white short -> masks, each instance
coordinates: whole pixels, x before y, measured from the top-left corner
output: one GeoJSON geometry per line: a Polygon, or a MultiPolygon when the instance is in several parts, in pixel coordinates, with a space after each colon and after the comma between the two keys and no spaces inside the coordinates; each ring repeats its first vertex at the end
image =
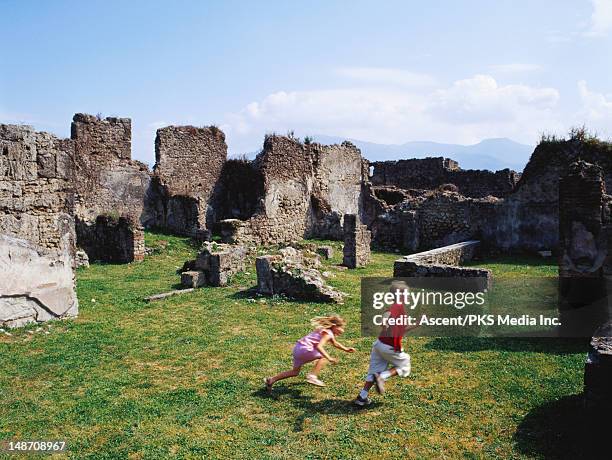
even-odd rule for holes
{"type": "Polygon", "coordinates": [[[396,368],[397,372],[400,377],[406,377],[410,374],[411,366],[410,356],[406,353],[402,351],[400,352],[395,351],[393,347],[376,340],[372,347],[368,372],[367,381],[373,381],[373,375],[387,370],[389,365],[396,368]]]}

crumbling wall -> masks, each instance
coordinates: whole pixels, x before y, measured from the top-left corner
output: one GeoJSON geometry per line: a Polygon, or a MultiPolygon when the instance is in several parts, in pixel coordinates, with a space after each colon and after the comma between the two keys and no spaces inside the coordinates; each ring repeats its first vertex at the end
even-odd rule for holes
{"type": "Polygon", "coordinates": [[[503,197],[509,194],[514,188],[521,175],[508,169],[493,172],[486,170],[461,170],[457,162],[447,158],[437,157],[432,158],[377,162],[372,162],[373,172],[370,181],[375,185],[396,186],[405,189],[424,189],[433,190],[445,184],[455,184],[458,192],[467,197],[479,198],[488,196],[503,197]]]}
{"type": "Polygon", "coordinates": [[[304,144],[291,137],[271,135],[265,138],[263,150],[254,161],[253,166],[259,173],[263,181],[263,192],[254,215],[245,221],[234,219],[219,221],[218,229],[226,242],[249,242],[267,244],[295,241],[307,237],[317,237],[340,238],[342,234],[342,215],[348,210],[356,212],[360,211],[361,184],[366,171],[366,167],[357,148],[348,142],[339,145],[325,146],[318,144],[304,144]]]}
{"type": "Polygon", "coordinates": [[[559,256],[559,276],[564,277],[603,277],[605,267],[607,272],[610,268],[603,263],[608,261],[608,225],[609,212],[604,207],[605,190],[600,167],[583,161],[579,161],[570,165],[568,174],[560,179],[559,188],[560,213],[559,232],[560,237],[559,256]]]}
{"type": "Polygon", "coordinates": [[[71,137],[75,146],[75,157],[76,169],[75,180],[76,202],[76,218],[85,222],[94,222],[97,216],[106,214],[129,215],[146,226],[151,223],[151,217],[145,208],[150,182],[150,175],[147,166],[140,162],[131,160],[131,119],[111,117],[103,119],[90,115],[78,113],[74,115],[71,127],[71,137]]]}
{"type": "Polygon", "coordinates": [[[404,249],[411,252],[445,246],[478,237],[483,231],[483,227],[491,229],[491,219],[496,216],[497,208],[504,200],[492,197],[480,198],[468,198],[456,192],[435,190],[431,191],[403,190],[392,187],[376,187],[367,185],[364,197],[364,222],[371,231],[373,244],[377,247],[387,249],[404,249]]]}
{"type": "Polygon", "coordinates": [[[73,158],[74,150],[70,140],[59,139],[49,133],[37,132],[28,126],[0,125],[0,326],[19,326],[29,322],[76,315],[78,310],[74,281],[74,261],[75,245],[74,222],[74,192],[71,183],[74,171],[73,158]]]}
{"type": "Polygon", "coordinates": [[[367,178],[368,164],[362,157],[359,149],[349,142],[345,142],[340,145],[325,146],[318,144],[313,145],[314,172],[315,176],[313,192],[311,196],[311,227],[308,232],[310,236],[328,239],[343,239],[343,215],[348,214],[359,215],[361,206],[361,189],[363,181],[367,178]]]}
{"type": "Polygon", "coordinates": [[[567,173],[559,179],[559,203],[560,209],[559,232],[559,305],[562,333],[573,336],[591,337],[596,329],[611,320],[609,301],[609,276],[612,272],[612,225],[610,221],[610,207],[612,203],[612,196],[606,195],[601,167],[580,160],[570,164],[567,173]]]}
{"type": "Polygon", "coordinates": [[[478,199],[465,197],[459,193],[449,192],[435,192],[428,195],[417,210],[417,218],[419,248],[426,249],[449,245],[477,237],[482,233],[483,226],[489,226],[491,216],[495,215],[497,205],[504,201],[491,197],[478,199]]]}
{"type": "Polygon", "coordinates": [[[566,141],[544,141],[536,147],[514,191],[497,207],[495,215],[483,229],[482,240],[489,240],[492,244],[505,251],[525,250],[532,251],[556,249],[559,243],[559,178],[567,174],[572,163],[579,159],[601,166],[605,187],[612,187],[612,145],[601,141],[591,140],[570,139],[566,141]]]}
{"type": "MultiPolygon", "coordinates": [[[[374,245],[388,248],[404,248],[410,251],[427,249],[467,239],[477,238],[482,241],[484,246],[505,252],[555,250],[559,243],[559,177],[566,175],[572,163],[579,159],[601,166],[603,181],[607,186],[612,186],[612,145],[595,139],[572,138],[566,141],[545,141],[538,145],[514,189],[501,198],[487,197],[466,197],[467,191],[461,189],[461,183],[443,176],[444,170],[456,177],[472,172],[456,170],[456,164],[447,164],[444,159],[429,159],[423,162],[409,160],[379,164],[379,172],[373,175],[372,179],[375,183],[400,181],[404,174],[417,176],[415,185],[423,187],[433,187],[441,182],[452,182],[457,186],[456,190],[449,186],[427,191],[411,189],[403,190],[395,186],[365,185],[363,220],[371,230],[374,245]],[[410,165],[415,167],[413,172],[408,171],[410,165]],[[392,176],[399,170],[398,177],[392,176]],[[402,165],[398,170],[396,163],[402,165]]],[[[486,185],[486,181],[476,171],[473,180],[486,185]]]]}
{"type": "Polygon", "coordinates": [[[110,117],[104,119],[81,113],[74,115],[71,127],[71,137],[75,146],[75,176],[76,204],[75,208],[77,239],[78,245],[84,249],[91,260],[118,261],[141,260],[142,255],[139,248],[144,246],[144,238],[141,226],[151,226],[153,217],[149,211],[153,199],[150,192],[151,179],[148,167],[143,163],[131,160],[131,119],[110,117]],[[123,219],[130,222],[130,226],[134,231],[123,230],[128,226],[107,225],[105,218],[110,216],[123,219]],[[109,249],[108,244],[121,243],[117,254],[113,249],[109,249]],[[135,251],[132,255],[123,252],[130,248],[135,251]],[[98,216],[106,216],[99,222],[98,216]]]}
{"type": "Polygon", "coordinates": [[[201,128],[190,126],[169,126],[157,130],[155,143],[156,161],[154,169],[156,194],[158,201],[155,213],[155,225],[177,233],[193,236],[204,235],[217,219],[213,202],[213,193],[221,175],[227,156],[227,147],[224,133],[215,126],[201,128]]]}

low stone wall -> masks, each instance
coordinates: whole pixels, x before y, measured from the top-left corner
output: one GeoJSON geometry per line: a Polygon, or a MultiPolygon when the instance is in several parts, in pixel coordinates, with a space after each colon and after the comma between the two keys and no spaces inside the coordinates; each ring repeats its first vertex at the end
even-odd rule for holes
{"type": "Polygon", "coordinates": [[[395,261],[394,266],[394,277],[482,277],[487,279],[487,284],[490,284],[492,276],[490,270],[479,268],[468,268],[458,266],[466,261],[471,260],[480,242],[475,240],[472,240],[443,247],[428,251],[405,256],[395,261]]]}
{"type": "Polygon", "coordinates": [[[29,323],[76,316],[78,312],[78,303],[74,286],[73,259],[66,244],[60,254],[51,250],[45,250],[22,239],[0,235],[0,276],[2,287],[0,294],[0,327],[19,327],[29,323]]]}
{"type": "Polygon", "coordinates": [[[93,224],[78,220],[76,224],[80,247],[85,251],[90,261],[98,261],[116,263],[123,263],[143,260],[145,254],[144,231],[141,225],[128,215],[117,218],[100,214],[93,224]]]}

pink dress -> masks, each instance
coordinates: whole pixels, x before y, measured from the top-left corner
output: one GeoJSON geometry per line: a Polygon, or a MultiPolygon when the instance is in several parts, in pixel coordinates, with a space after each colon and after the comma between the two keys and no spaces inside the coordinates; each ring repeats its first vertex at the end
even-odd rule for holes
{"type": "Polygon", "coordinates": [[[329,329],[317,329],[306,336],[299,339],[293,349],[293,368],[302,366],[308,362],[321,358],[322,356],[316,348],[322,338],[323,333],[328,334],[333,339],[335,334],[329,329]]]}

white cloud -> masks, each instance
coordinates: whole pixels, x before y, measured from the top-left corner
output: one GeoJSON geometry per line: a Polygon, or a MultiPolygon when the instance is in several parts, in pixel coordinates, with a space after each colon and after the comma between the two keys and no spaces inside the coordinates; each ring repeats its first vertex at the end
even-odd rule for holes
{"type": "Polygon", "coordinates": [[[599,37],[606,36],[612,28],[612,0],[591,0],[593,11],[590,19],[590,23],[586,32],[585,35],[593,37],[599,37]]]}
{"type": "Polygon", "coordinates": [[[336,74],[344,77],[369,83],[382,84],[391,84],[403,86],[428,86],[436,83],[435,78],[427,74],[413,72],[405,70],[392,68],[372,67],[342,67],[334,70],[336,74]]]}
{"type": "Polygon", "coordinates": [[[233,152],[254,151],[261,142],[264,133],[273,131],[281,133],[294,129],[298,135],[321,134],[340,136],[381,143],[401,143],[411,140],[432,140],[444,142],[472,143],[488,137],[508,137],[528,143],[535,142],[540,132],[558,130],[562,125],[557,118],[558,90],[551,88],[537,88],[524,85],[499,85],[491,75],[477,75],[470,78],[457,81],[448,87],[428,88],[377,88],[373,87],[302,91],[279,91],[247,105],[239,112],[228,116],[225,125],[229,145],[233,152]]]}
{"type": "Polygon", "coordinates": [[[469,79],[457,81],[449,88],[436,91],[429,109],[438,119],[460,124],[500,122],[514,123],[527,113],[545,112],[555,106],[559,98],[559,92],[552,88],[535,88],[524,85],[515,85],[499,86],[494,78],[488,75],[477,75],[469,79]]]}
{"type": "Polygon", "coordinates": [[[612,124],[612,95],[607,95],[589,90],[586,81],[582,80],[578,82],[578,91],[582,105],[582,109],[577,114],[577,118],[572,122],[576,126],[585,125],[588,129],[593,130],[601,137],[610,137],[612,124]]]}
{"type": "Polygon", "coordinates": [[[520,63],[511,63],[505,64],[491,65],[489,68],[491,72],[498,74],[519,74],[533,72],[542,70],[541,66],[536,64],[520,63]]]}

